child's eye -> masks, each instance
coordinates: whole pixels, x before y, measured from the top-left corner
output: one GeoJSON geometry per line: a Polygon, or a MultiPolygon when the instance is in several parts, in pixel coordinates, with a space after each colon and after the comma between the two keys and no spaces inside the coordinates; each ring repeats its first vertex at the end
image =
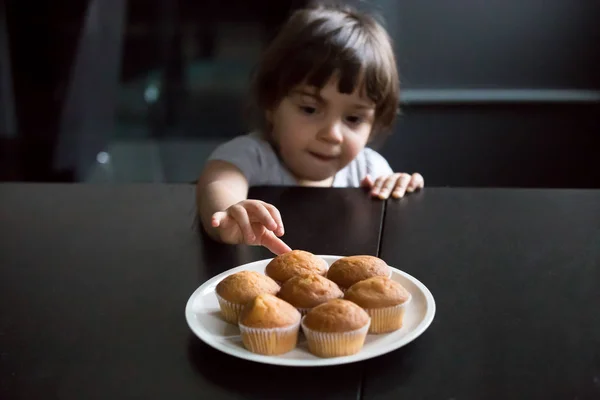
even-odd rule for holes
{"type": "Polygon", "coordinates": [[[317,111],[315,107],[307,106],[301,106],[299,107],[302,112],[306,114],[311,115],[315,113],[317,111]]]}
{"type": "Polygon", "coordinates": [[[358,116],[349,116],[347,117],[346,118],[347,122],[348,122],[353,125],[357,125],[361,123],[363,120],[364,119],[358,116]]]}

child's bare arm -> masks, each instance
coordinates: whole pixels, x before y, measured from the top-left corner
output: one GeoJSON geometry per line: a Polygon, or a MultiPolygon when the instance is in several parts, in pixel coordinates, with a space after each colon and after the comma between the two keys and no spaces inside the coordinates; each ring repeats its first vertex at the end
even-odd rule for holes
{"type": "Polygon", "coordinates": [[[284,229],[279,211],[273,205],[257,200],[247,200],[248,183],[242,172],[234,165],[223,161],[213,160],[208,163],[198,181],[196,194],[198,211],[204,229],[212,238],[231,244],[263,245],[276,254],[281,254],[291,249],[278,237],[284,235],[284,229]]]}
{"type": "Polygon", "coordinates": [[[212,226],[212,216],[217,212],[226,210],[231,206],[247,198],[248,188],[248,183],[245,177],[238,168],[227,162],[216,160],[208,162],[197,183],[196,194],[198,212],[204,228],[209,235],[215,239],[220,239],[218,233],[218,229],[212,226]]]}

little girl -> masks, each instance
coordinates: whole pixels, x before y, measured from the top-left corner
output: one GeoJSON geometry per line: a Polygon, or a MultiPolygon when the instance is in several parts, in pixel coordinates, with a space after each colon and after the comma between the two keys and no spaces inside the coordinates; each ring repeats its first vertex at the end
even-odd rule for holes
{"type": "Polygon", "coordinates": [[[199,214],[204,228],[210,236],[225,243],[263,245],[277,255],[291,250],[280,238],[285,232],[280,212],[271,204],[247,198],[249,187],[259,185],[287,185],[345,187],[369,187],[373,197],[381,199],[398,198],[423,187],[424,181],[420,174],[393,173],[387,161],[375,151],[364,146],[392,127],[399,105],[399,78],[391,41],[385,30],[370,16],[346,9],[320,7],[296,11],[290,18],[264,53],[253,83],[254,97],[262,118],[259,131],[235,138],[216,149],[209,159],[197,183],[197,199],[199,214]]]}

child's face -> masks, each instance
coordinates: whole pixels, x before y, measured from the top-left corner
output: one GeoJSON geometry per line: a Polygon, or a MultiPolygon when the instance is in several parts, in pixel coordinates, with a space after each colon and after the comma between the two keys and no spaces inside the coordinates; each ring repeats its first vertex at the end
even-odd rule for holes
{"type": "Polygon", "coordinates": [[[352,94],[343,94],[339,92],[337,78],[329,81],[319,93],[317,88],[305,85],[299,85],[290,92],[273,111],[267,113],[267,118],[273,127],[272,135],[278,147],[280,155],[286,165],[298,179],[317,182],[329,179],[353,160],[365,146],[370,135],[375,117],[375,104],[368,99],[360,96],[360,84],[352,94]]]}

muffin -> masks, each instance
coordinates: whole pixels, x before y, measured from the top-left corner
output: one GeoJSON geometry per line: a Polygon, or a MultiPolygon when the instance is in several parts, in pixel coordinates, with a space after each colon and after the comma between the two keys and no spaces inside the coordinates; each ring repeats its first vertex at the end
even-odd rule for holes
{"type": "Polygon", "coordinates": [[[293,250],[293,251],[279,255],[269,262],[265,270],[266,275],[270,277],[280,284],[294,276],[306,273],[314,273],[325,276],[328,265],[326,261],[309,252],[300,250],[293,250]]]}
{"type": "Polygon", "coordinates": [[[364,309],[371,316],[371,322],[369,333],[375,333],[375,334],[392,332],[401,328],[403,323],[403,319],[405,312],[405,307],[410,301],[411,295],[401,284],[386,277],[378,276],[361,281],[350,287],[346,292],[344,298],[355,303],[364,309]]]}
{"type": "Polygon", "coordinates": [[[312,354],[321,357],[333,357],[346,356],[358,353],[362,349],[370,324],[370,317],[364,310],[354,303],[341,299],[334,299],[315,307],[310,310],[302,320],[302,328],[307,339],[309,350],[312,354]]]}
{"type": "Polygon", "coordinates": [[[301,316],[298,310],[286,302],[270,294],[261,294],[246,305],[240,315],[239,324],[243,344],[250,352],[266,355],[277,355],[287,353],[296,347],[301,316]]]}
{"type": "Polygon", "coordinates": [[[365,255],[360,255],[341,258],[332,264],[327,273],[327,278],[334,282],[344,291],[356,283],[362,280],[377,276],[382,276],[389,277],[391,274],[391,269],[384,261],[377,257],[365,255]]]}
{"type": "Polygon", "coordinates": [[[278,284],[270,278],[255,271],[241,271],[228,276],[219,282],[215,291],[220,307],[222,315],[227,322],[237,324],[239,316],[245,304],[249,302],[257,296],[264,293],[275,295],[278,293],[280,288],[278,284]]]}
{"type": "Polygon", "coordinates": [[[303,316],[312,308],[318,305],[326,302],[330,300],[343,297],[343,293],[335,283],[320,275],[310,273],[295,276],[284,282],[278,295],[282,299],[286,301],[298,309],[303,316]]]}

